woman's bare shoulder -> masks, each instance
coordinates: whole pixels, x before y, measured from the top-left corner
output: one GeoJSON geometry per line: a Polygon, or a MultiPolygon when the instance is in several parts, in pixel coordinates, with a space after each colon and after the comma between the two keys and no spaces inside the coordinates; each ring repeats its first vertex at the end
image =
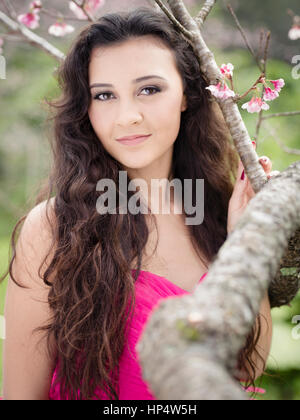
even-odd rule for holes
{"type": "Polygon", "coordinates": [[[16,245],[16,252],[12,267],[12,271],[15,281],[12,281],[10,275],[7,284],[5,302],[5,311],[6,335],[4,343],[3,374],[3,393],[5,399],[47,399],[55,360],[54,344],[51,340],[51,355],[49,355],[48,343],[43,333],[36,329],[48,324],[52,314],[48,303],[49,287],[44,281],[43,273],[50,261],[47,256],[52,243],[51,225],[54,221],[53,200],[47,205],[47,201],[41,202],[30,210],[23,223],[16,245]]]}
{"type": "Polygon", "coordinates": [[[51,231],[51,227],[55,227],[55,213],[54,209],[55,201],[55,197],[52,197],[49,201],[45,200],[34,206],[28,213],[25,220],[24,225],[24,229],[28,228],[36,230],[42,229],[42,234],[45,230],[47,231],[51,231]]]}
{"type": "MultiPolygon", "coordinates": [[[[40,285],[40,280],[37,275],[41,263],[44,263],[40,273],[43,273],[47,267],[53,254],[55,242],[54,241],[55,215],[54,208],[55,196],[48,201],[46,200],[33,207],[28,213],[22,226],[16,247],[16,254],[15,269],[20,276],[20,270],[22,270],[26,267],[29,273],[35,273],[31,277],[36,280],[40,285]]],[[[22,277],[24,280],[24,271],[22,277]]]]}

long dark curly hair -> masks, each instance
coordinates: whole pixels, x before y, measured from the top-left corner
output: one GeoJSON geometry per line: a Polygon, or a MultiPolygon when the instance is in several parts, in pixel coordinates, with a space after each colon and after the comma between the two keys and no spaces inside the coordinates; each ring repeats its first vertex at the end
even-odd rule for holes
{"type": "MultiPolygon", "coordinates": [[[[84,28],[72,44],[65,59],[57,70],[57,80],[62,92],[60,98],[45,101],[50,106],[48,121],[53,122],[51,146],[53,153],[53,164],[45,185],[36,198],[36,204],[45,201],[47,210],[53,213],[55,222],[52,226],[53,244],[51,250],[53,256],[41,278],[49,288],[48,301],[52,316],[47,325],[37,328],[46,334],[48,345],[54,340],[56,348],[61,399],[92,399],[96,386],[104,391],[110,399],[118,399],[118,363],[126,341],[126,324],[133,314],[135,283],[141,268],[143,253],[149,233],[144,214],[99,214],[96,209],[96,202],[101,193],[96,191],[96,183],[103,178],[109,178],[118,186],[119,170],[124,170],[121,164],[107,153],[89,121],[88,110],[91,100],[88,71],[92,50],[97,47],[113,45],[137,37],[151,35],[156,37],[173,51],[177,68],[181,76],[187,101],[187,109],[182,113],[179,133],[174,144],[172,171],[174,178],[193,180],[193,192],[196,179],[204,179],[205,187],[204,195],[205,217],[202,224],[188,226],[196,252],[203,257],[206,268],[212,262],[227,237],[227,220],[228,206],[236,179],[238,157],[223,118],[209,91],[205,89],[209,84],[200,70],[199,63],[191,46],[163,13],[144,6],[134,10],[106,14],[84,28]],[[136,261],[136,275],[132,275],[133,261],[136,261]]],[[[260,333],[253,328],[236,362],[249,373],[249,381],[246,385],[254,385],[254,367],[251,358],[260,333]]],[[[9,273],[14,282],[22,287],[12,275],[12,265],[16,255],[16,234],[28,212],[16,224],[12,233],[11,244],[13,251],[8,270],[1,280],[9,273]]],[[[134,192],[128,191],[128,201],[134,192]]]]}

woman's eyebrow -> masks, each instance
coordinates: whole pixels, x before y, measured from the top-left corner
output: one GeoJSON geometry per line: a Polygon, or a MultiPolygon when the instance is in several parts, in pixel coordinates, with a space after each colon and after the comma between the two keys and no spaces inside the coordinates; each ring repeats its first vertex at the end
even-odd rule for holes
{"type": "MultiPolygon", "coordinates": [[[[133,80],[132,83],[137,83],[146,80],[150,79],[155,78],[161,79],[166,81],[166,79],[160,76],[156,75],[147,75],[149,76],[144,76],[133,80]]],[[[90,84],[90,89],[91,89],[95,87],[115,87],[111,84],[103,83],[95,83],[91,85],[90,84]]]]}

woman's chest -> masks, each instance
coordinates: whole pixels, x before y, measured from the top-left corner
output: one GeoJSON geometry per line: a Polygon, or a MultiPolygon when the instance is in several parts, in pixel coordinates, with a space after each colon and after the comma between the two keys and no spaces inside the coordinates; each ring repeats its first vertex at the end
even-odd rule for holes
{"type": "Polygon", "coordinates": [[[164,277],[176,285],[185,290],[192,292],[202,276],[207,270],[206,266],[194,249],[187,226],[183,226],[179,219],[171,219],[169,215],[169,219],[158,219],[158,243],[155,251],[157,236],[155,229],[151,231],[145,248],[141,269],[158,275],[164,277]]]}

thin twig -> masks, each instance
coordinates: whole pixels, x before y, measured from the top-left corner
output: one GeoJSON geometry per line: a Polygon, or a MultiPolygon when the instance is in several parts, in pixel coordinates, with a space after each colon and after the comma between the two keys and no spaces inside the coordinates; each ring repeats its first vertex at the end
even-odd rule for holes
{"type": "Polygon", "coordinates": [[[193,39],[193,37],[191,33],[183,26],[181,24],[175,17],[169,9],[163,4],[161,0],[155,0],[155,1],[160,8],[181,32],[187,39],[192,41],[193,39]]]}
{"type": "Polygon", "coordinates": [[[5,34],[0,33],[0,38],[1,38],[7,41],[24,41],[24,37],[15,35],[10,33],[3,33],[5,34]]]}
{"type": "MultiPolygon", "coordinates": [[[[267,59],[270,42],[271,33],[269,30],[266,37],[266,42],[264,52],[263,61],[262,59],[263,68],[263,72],[266,77],[267,65],[267,59]]],[[[260,129],[262,122],[263,115],[264,111],[265,110],[261,109],[258,115],[258,120],[256,126],[256,131],[255,136],[254,138],[257,143],[258,141],[258,137],[260,129]]],[[[265,91],[265,86],[263,85],[261,97],[263,99],[265,91]]]]}
{"type": "Polygon", "coordinates": [[[295,14],[291,9],[287,9],[287,14],[291,16],[293,19],[295,15],[295,14]]]}
{"type": "Polygon", "coordinates": [[[291,9],[287,9],[287,14],[291,16],[293,20],[293,24],[296,25],[300,25],[300,16],[297,16],[291,9]]]}
{"type": "Polygon", "coordinates": [[[257,57],[256,57],[259,62],[261,54],[263,49],[263,45],[264,31],[262,28],[260,31],[260,35],[259,48],[257,53],[257,57]]]}
{"type": "Polygon", "coordinates": [[[286,146],[281,140],[278,136],[276,132],[273,128],[269,123],[265,123],[265,125],[267,128],[267,129],[271,135],[283,151],[289,154],[300,155],[300,150],[298,149],[293,149],[286,146]]]}
{"type": "Polygon", "coordinates": [[[2,0],[4,4],[4,5],[6,8],[9,15],[12,19],[17,20],[17,13],[13,6],[9,0],[2,0]]]}
{"type": "MultiPolygon", "coordinates": [[[[255,142],[258,143],[258,137],[262,122],[262,120],[263,110],[261,109],[258,115],[258,120],[256,126],[256,132],[254,138],[255,142]]],[[[264,88],[263,86],[262,96],[260,97],[263,97],[264,93],[264,88]]]]}
{"type": "Polygon", "coordinates": [[[290,111],[292,112],[287,112],[275,113],[267,115],[263,117],[262,116],[262,120],[265,120],[271,118],[278,117],[289,116],[293,116],[300,115],[300,111],[290,111]]]}
{"type": "Polygon", "coordinates": [[[85,6],[85,1],[81,4],[78,3],[77,0],[71,0],[74,4],[80,8],[87,17],[89,21],[94,22],[95,22],[95,18],[86,10],[84,6],[85,6]]]}
{"type": "Polygon", "coordinates": [[[59,12],[54,12],[50,10],[46,9],[43,6],[40,10],[40,12],[51,17],[53,17],[57,19],[61,19],[61,18],[65,20],[73,21],[77,21],[82,23],[83,21],[83,19],[80,19],[74,16],[66,16],[59,12]]]}
{"type": "Polygon", "coordinates": [[[227,6],[230,12],[233,17],[238,28],[243,38],[248,49],[255,60],[261,72],[262,70],[263,72],[261,64],[258,58],[250,44],[250,42],[249,42],[245,32],[240,24],[240,23],[236,15],[233,10],[232,6],[229,3],[227,6]]]}
{"type": "Polygon", "coordinates": [[[266,37],[266,42],[265,46],[263,62],[263,70],[264,74],[268,73],[266,72],[267,60],[269,48],[270,43],[271,33],[269,30],[266,37]]]}
{"type": "Polygon", "coordinates": [[[237,102],[244,98],[244,97],[248,95],[248,93],[252,90],[254,90],[258,83],[260,83],[262,78],[264,77],[264,73],[262,73],[256,81],[251,87],[251,88],[246,91],[243,95],[239,95],[235,98],[235,102],[237,102]]]}

